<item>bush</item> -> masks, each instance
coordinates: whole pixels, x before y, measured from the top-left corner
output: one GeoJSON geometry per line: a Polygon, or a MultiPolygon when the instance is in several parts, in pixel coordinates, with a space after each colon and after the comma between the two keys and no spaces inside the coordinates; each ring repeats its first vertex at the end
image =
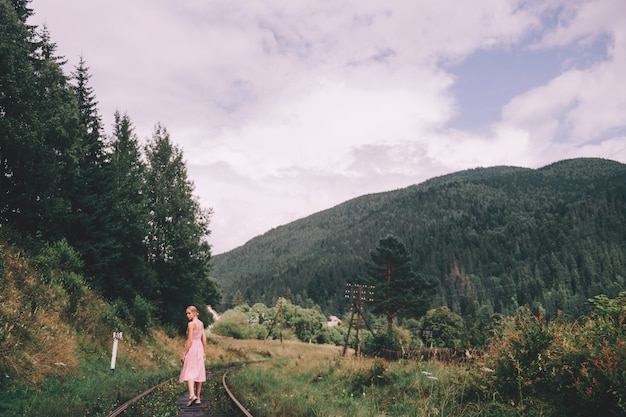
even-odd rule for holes
{"type": "Polygon", "coordinates": [[[61,284],[68,297],[68,301],[66,309],[66,313],[68,317],[72,317],[76,314],[79,302],[85,292],[85,285],[82,276],[73,272],[64,272],[61,276],[61,284]]]}
{"type": "Polygon", "coordinates": [[[592,314],[572,324],[565,324],[560,318],[548,323],[541,314],[534,315],[526,308],[519,310],[514,318],[502,321],[498,326],[484,366],[474,370],[472,386],[486,399],[498,397],[501,401],[516,404],[522,413],[532,402],[541,401],[554,410],[562,410],[561,415],[589,415],[620,416],[626,414],[626,293],[622,293],[618,299],[610,300],[603,295],[590,300],[593,306],[592,314]]]}
{"type": "Polygon", "coordinates": [[[458,348],[463,345],[462,337],[465,330],[462,317],[452,311],[446,306],[442,306],[428,311],[424,317],[423,330],[427,330],[432,332],[433,337],[430,341],[430,345],[438,347],[458,348]]]}
{"type": "Polygon", "coordinates": [[[356,374],[353,375],[350,382],[353,392],[360,394],[366,391],[366,389],[375,386],[386,385],[392,382],[390,377],[387,373],[387,365],[382,359],[375,359],[373,362],[371,367],[357,370],[356,374]]]}
{"type": "Polygon", "coordinates": [[[134,326],[138,329],[146,333],[150,330],[153,324],[152,316],[153,312],[153,308],[148,301],[139,295],[136,295],[131,308],[131,313],[133,318],[134,326]]]}
{"type": "Polygon", "coordinates": [[[248,316],[243,312],[235,310],[228,310],[222,315],[221,319],[214,324],[213,329],[214,333],[219,335],[231,337],[238,339],[245,339],[249,338],[250,332],[248,328],[248,316]]]}
{"type": "Polygon", "coordinates": [[[387,357],[391,351],[396,354],[401,353],[403,349],[400,340],[399,334],[395,331],[391,333],[386,332],[374,335],[367,339],[363,352],[368,355],[373,356],[380,356],[387,357]]]}
{"type": "Polygon", "coordinates": [[[321,344],[331,344],[339,346],[343,345],[345,343],[346,331],[342,331],[342,328],[336,327],[328,327],[324,326],[319,332],[316,339],[316,343],[321,344]]]}
{"type": "Polygon", "coordinates": [[[626,415],[626,293],[621,293],[617,299],[609,299],[605,296],[598,296],[591,300],[593,310],[589,318],[581,324],[574,327],[576,337],[571,339],[576,343],[573,349],[569,344],[563,347],[563,366],[566,371],[561,375],[563,388],[566,393],[562,404],[571,412],[609,416],[626,415]]]}

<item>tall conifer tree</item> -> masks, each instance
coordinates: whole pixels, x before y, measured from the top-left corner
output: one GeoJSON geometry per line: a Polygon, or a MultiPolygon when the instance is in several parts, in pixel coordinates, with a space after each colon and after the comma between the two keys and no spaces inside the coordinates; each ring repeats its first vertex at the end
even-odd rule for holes
{"type": "Polygon", "coordinates": [[[210,254],[210,248],[205,238],[209,235],[209,220],[211,211],[201,208],[198,201],[193,195],[193,184],[189,181],[181,150],[172,144],[167,130],[157,124],[151,141],[146,148],[148,168],[146,183],[150,208],[150,230],[147,241],[150,261],[158,277],[162,308],[160,310],[164,321],[175,321],[186,305],[195,304],[201,306],[205,304],[215,304],[219,301],[216,283],[208,277],[210,254]]]}
{"type": "Polygon", "coordinates": [[[384,313],[388,322],[388,334],[392,333],[395,318],[402,313],[411,313],[418,314],[426,311],[429,297],[435,285],[414,272],[411,262],[411,257],[404,243],[394,236],[387,236],[379,240],[377,247],[370,252],[371,264],[367,265],[370,285],[375,286],[375,296],[374,311],[384,313]]]}
{"type": "Polygon", "coordinates": [[[107,165],[111,161],[107,153],[101,118],[97,108],[97,103],[93,89],[89,84],[90,75],[85,60],[81,57],[78,65],[72,75],[74,83],[73,91],[78,104],[80,128],[80,145],[78,157],[78,171],[73,178],[71,198],[74,219],[73,226],[66,234],[68,240],[81,254],[84,260],[87,274],[98,281],[102,280],[106,261],[102,256],[106,251],[109,240],[111,223],[110,218],[113,201],[112,192],[112,182],[108,176],[107,165]]]}
{"type": "Polygon", "coordinates": [[[22,194],[30,191],[22,187],[23,176],[22,171],[22,163],[18,157],[26,152],[28,142],[35,140],[30,128],[33,122],[34,115],[30,112],[32,101],[35,96],[34,71],[30,58],[32,47],[30,40],[31,34],[20,20],[13,6],[9,0],[0,0],[0,69],[0,136],[0,210],[0,214],[3,226],[8,224],[13,226],[20,214],[22,194]]]}
{"type": "Polygon", "coordinates": [[[19,2],[12,7],[3,0],[0,6],[0,18],[3,28],[0,40],[3,69],[0,79],[0,115],[2,131],[0,142],[0,156],[3,171],[1,193],[3,197],[2,216],[14,229],[27,234],[37,234],[45,239],[54,240],[61,238],[72,221],[70,205],[67,197],[69,192],[68,181],[76,174],[78,114],[76,103],[61,68],[62,58],[55,56],[56,45],[52,42],[46,29],[37,33],[35,28],[27,29],[16,14],[16,10],[26,13],[26,2],[19,2]]]}
{"type": "Polygon", "coordinates": [[[145,238],[148,232],[148,209],[144,186],[145,165],[142,160],[139,144],[129,117],[116,111],[110,163],[106,165],[107,176],[112,186],[109,202],[103,205],[108,208],[108,212],[101,214],[107,218],[107,230],[106,245],[100,249],[103,256],[102,269],[99,274],[103,279],[105,294],[111,297],[132,301],[137,294],[148,300],[154,297],[156,283],[147,263],[147,252],[145,244],[145,238]]]}

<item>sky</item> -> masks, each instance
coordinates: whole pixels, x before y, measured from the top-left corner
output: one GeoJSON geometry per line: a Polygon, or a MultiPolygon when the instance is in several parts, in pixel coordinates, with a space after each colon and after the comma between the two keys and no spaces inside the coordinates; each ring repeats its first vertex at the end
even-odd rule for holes
{"type": "Polygon", "coordinates": [[[568,158],[597,157],[626,162],[626,3],[622,0],[264,0],[33,0],[30,5],[35,13],[28,23],[47,28],[59,54],[67,59],[65,74],[72,72],[81,57],[86,61],[106,133],[111,134],[115,110],[128,115],[142,144],[150,139],[157,123],[166,128],[173,143],[181,149],[201,207],[213,209],[209,240],[213,254],[225,253],[270,230],[362,195],[399,189],[434,177],[471,168],[504,165],[537,168],[568,158]]]}

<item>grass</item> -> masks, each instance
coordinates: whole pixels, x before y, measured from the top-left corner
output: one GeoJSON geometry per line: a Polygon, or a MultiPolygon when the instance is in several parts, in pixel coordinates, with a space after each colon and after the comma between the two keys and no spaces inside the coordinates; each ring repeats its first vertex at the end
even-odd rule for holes
{"type": "MultiPolygon", "coordinates": [[[[141,343],[120,342],[115,372],[110,371],[110,352],[103,351],[98,345],[87,342],[80,346],[70,346],[77,357],[75,366],[58,375],[32,383],[32,378],[27,376],[23,380],[0,392],[0,413],[3,417],[40,415],[50,417],[93,416],[105,416],[130,399],[158,383],[171,379],[167,384],[130,408],[125,415],[153,415],[162,416],[175,415],[179,411],[175,400],[186,392],[186,384],[178,382],[179,363],[178,359],[184,347],[184,339],[180,337],[170,337],[162,331],[156,331],[152,336],[141,343]]],[[[257,341],[238,341],[217,336],[209,336],[207,350],[207,365],[211,368],[237,363],[267,361],[276,355],[272,350],[285,352],[285,348],[261,344],[257,341]]],[[[229,410],[230,404],[221,399],[221,379],[207,383],[205,392],[208,400],[216,404],[217,410],[229,410]]],[[[36,368],[27,371],[35,373],[36,368]]]]}
{"type": "MultiPolygon", "coordinates": [[[[0,241],[0,360],[0,415],[4,417],[39,415],[51,417],[103,416],[131,398],[157,383],[177,375],[180,369],[179,359],[185,343],[184,339],[158,329],[137,328],[126,310],[120,308],[119,303],[107,303],[78,278],[81,297],[73,298],[73,293],[64,286],[67,271],[56,267],[58,258],[65,259],[66,251],[59,249],[59,253],[34,258],[27,256],[17,248],[0,241]],[[119,346],[115,372],[111,372],[110,367],[113,330],[123,331],[124,337],[119,346]]],[[[213,342],[206,351],[211,362],[216,364],[264,359],[269,353],[257,349],[213,342]]]]}
{"type": "MultiPolygon", "coordinates": [[[[572,415],[624,415],[626,347],[623,325],[626,321],[626,293],[615,299],[599,296],[592,300],[593,314],[570,325],[558,319],[549,323],[521,308],[515,317],[501,321],[490,343],[485,363],[457,365],[437,362],[395,361],[341,355],[341,348],[290,341],[238,340],[211,335],[207,351],[208,365],[213,368],[232,363],[246,364],[239,370],[228,374],[234,392],[255,416],[371,416],[558,417],[572,415]]],[[[38,261],[33,268],[19,250],[0,244],[0,414],[4,417],[37,415],[54,416],[104,416],[124,402],[154,385],[177,375],[180,368],[179,359],[185,340],[161,329],[138,328],[119,305],[107,303],[85,285],[80,299],[74,299],[64,286],[63,274],[38,261]],[[124,339],[120,342],[116,372],[109,370],[112,329],[124,330],[124,339]]],[[[176,398],[184,393],[185,385],[174,381],[136,406],[136,415],[173,415],[177,411],[176,398]]],[[[212,401],[220,402],[216,393],[212,401]]]]}
{"type": "MultiPolygon", "coordinates": [[[[180,411],[176,399],[184,395],[187,389],[185,384],[179,383],[177,379],[173,378],[168,381],[150,394],[129,406],[124,413],[124,417],[135,417],[152,416],[167,417],[177,415],[180,411]]],[[[226,396],[221,383],[221,378],[213,378],[203,385],[202,394],[202,400],[204,404],[208,403],[212,412],[221,415],[233,415],[237,414],[231,402],[226,396]]]]}
{"type": "Polygon", "coordinates": [[[274,357],[272,361],[246,365],[229,376],[234,392],[255,417],[272,416],[297,416],[302,417],[333,416],[338,417],[421,416],[469,416],[473,417],[491,415],[507,417],[519,415],[514,408],[492,404],[466,400],[464,395],[468,377],[468,366],[437,362],[403,361],[389,362],[379,359],[349,356],[342,357],[340,349],[328,346],[292,344],[284,351],[274,350],[274,357]],[[485,410],[491,410],[491,414],[484,414],[485,410]]]}
{"type": "MultiPolygon", "coordinates": [[[[511,417],[520,415],[515,408],[493,402],[469,401],[465,397],[468,367],[435,362],[407,361],[389,362],[379,359],[340,355],[342,348],[328,345],[313,345],[291,341],[281,343],[277,341],[240,340],[210,335],[207,350],[207,363],[210,368],[239,363],[241,367],[228,373],[227,383],[237,397],[255,417],[272,416],[341,416],[360,417],[461,416],[468,417],[491,416],[511,417]]],[[[130,347],[121,343],[115,373],[109,370],[110,356],[83,347],[76,373],[63,378],[49,379],[35,386],[21,385],[8,392],[0,392],[0,416],[46,415],[51,417],[104,416],[129,399],[160,382],[170,379],[168,383],[128,409],[127,416],[175,416],[178,411],[176,400],[185,393],[185,385],[177,381],[179,366],[177,359],[184,344],[182,337],[171,338],[162,332],[148,344],[130,347]],[[159,355],[150,352],[151,361],[137,358],[141,353],[157,351],[159,355]]],[[[228,416],[231,405],[221,397],[221,379],[208,383],[204,390],[207,400],[215,403],[216,409],[228,416]]]]}
{"type": "Polygon", "coordinates": [[[115,372],[110,371],[110,357],[100,354],[81,352],[85,355],[79,358],[78,365],[64,376],[47,379],[36,384],[18,383],[11,390],[0,392],[0,415],[7,416],[38,415],[54,417],[82,416],[86,415],[99,416],[107,415],[114,409],[146,388],[170,377],[175,373],[171,367],[141,366],[120,350],[115,372]]]}

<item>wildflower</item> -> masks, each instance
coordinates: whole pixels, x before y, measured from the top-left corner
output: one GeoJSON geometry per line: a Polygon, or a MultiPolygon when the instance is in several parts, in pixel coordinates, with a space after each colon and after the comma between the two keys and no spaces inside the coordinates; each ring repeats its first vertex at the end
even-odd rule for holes
{"type": "Polygon", "coordinates": [[[492,373],[496,371],[492,369],[487,367],[483,367],[481,369],[483,372],[492,373]]]}

